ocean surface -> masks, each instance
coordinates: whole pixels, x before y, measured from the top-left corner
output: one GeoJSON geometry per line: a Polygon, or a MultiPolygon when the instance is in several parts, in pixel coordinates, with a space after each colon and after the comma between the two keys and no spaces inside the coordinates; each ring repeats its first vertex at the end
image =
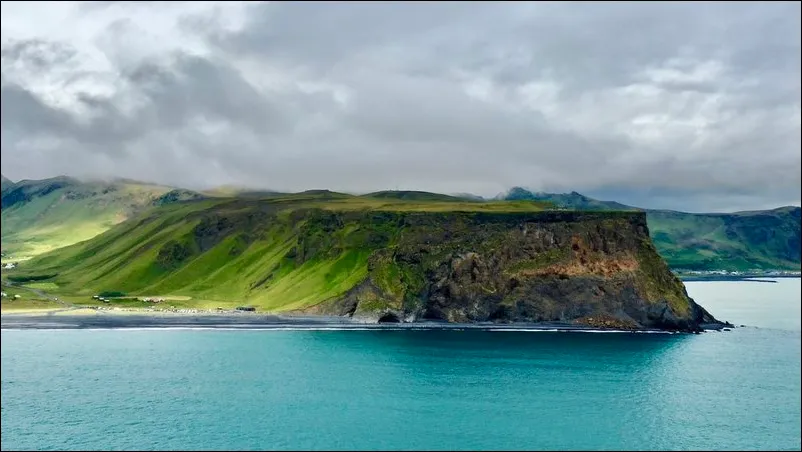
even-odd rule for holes
{"type": "Polygon", "coordinates": [[[598,333],[434,331],[41,330],[2,330],[2,449],[74,450],[173,449],[194,450],[289,449],[479,449],[800,450],[800,356],[800,279],[779,279],[777,283],[743,282],[687,282],[689,294],[719,318],[749,327],[697,335],[598,333]]]}

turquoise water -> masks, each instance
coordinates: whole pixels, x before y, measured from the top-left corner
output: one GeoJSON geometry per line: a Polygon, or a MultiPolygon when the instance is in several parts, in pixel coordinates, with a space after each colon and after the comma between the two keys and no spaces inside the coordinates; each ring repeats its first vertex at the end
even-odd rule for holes
{"type": "Polygon", "coordinates": [[[2,331],[2,449],[433,449],[800,449],[800,374],[799,279],[773,284],[742,282],[687,283],[690,294],[720,317],[755,327],[699,335],[555,333],[541,332],[123,330],[2,331]],[[757,303],[765,307],[758,316],[748,307],[757,303]]]}

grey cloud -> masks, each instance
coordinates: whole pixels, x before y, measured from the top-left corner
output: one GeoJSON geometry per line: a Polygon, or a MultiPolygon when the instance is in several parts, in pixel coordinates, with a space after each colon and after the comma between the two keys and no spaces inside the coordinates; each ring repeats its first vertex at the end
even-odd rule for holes
{"type": "Polygon", "coordinates": [[[8,44],[3,45],[1,53],[3,65],[17,63],[26,66],[31,70],[41,71],[50,69],[54,65],[63,65],[69,62],[76,56],[77,52],[73,47],[60,43],[47,41],[42,39],[19,40],[11,39],[8,44]]]}
{"type": "Polygon", "coordinates": [[[282,127],[282,112],[252,86],[233,68],[223,63],[177,53],[168,66],[152,63],[143,64],[123,76],[152,101],[151,108],[154,116],[151,126],[160,127],[182,127],[188,119],[198,115],[233,122],[261,131],[282,127]]]}
{"type": "Polygon", "coordinates": [[[247,28],[240,33],[218,36],[221,47],[231,52],[267,55],[312,68],[325,69],[368,51],[380,51],[389,45],[396,44],[401,40],[421,42],[439,29],[463,18],[474,18],[491,7],[488,3],[476,2],[469,4],[457,2],[437,2],[413,4],[406,2],[350,2],[332,3],[300,1],[289,3],[254,4],[251,8],[250,21],[247,28]]]}
{"type": "MultiPolygon", "coordinates": [[[[112,143],[116,144],[137,136],[138,129],[131,128],[127,121],[120,117],[114,106],[105,99],[93,98],[87,95],[81,95],[79,101],[93,110],[95,119],[84,123],[71,112],[52,107],[44,103],[34,94],[19,85],[7,82],[2,85],[1,99],[3,124],[3,154],[7,155],[14,151],[17,143],[38,139],[57,140],[81,143],[78,152],[100,152],[112,143]]],[[[45,165],[49,162],[40,162],[45,165]]]]}
{"type": "Polygon", "coordinates": [[[4,81],[2,85],[2,93],[0,97],[0,113],[4,134],[8,131],[22,133],[45,133],[51,131],[61,131],[70,127],[71,121],[69,114],[61,112],[46,105],[36,96],[27,90],[17,85],[4,81]]]}
{"type": "MultiPolygon", "coordinates": [[[[353,191],[399,188],[494,194],[515,184],[545,190],[624,194],[665,207],[697,210],[798,202],[800,187],[800,12],[799,3],[625,3],[357,2],[349,3],[273,2],[248,5],[245,28],[230,31],[212,15],[183,17],[182,32],[207,40],[206,53],[174,51],[145,56],[128,50],[145,25],[128,20],[112,23],[97,41],[114,67],[116,92],[108,95],[74,94],[79,109],[54,107],[16,75],[17,61],[33,61],[78,80],[98,76],[70,67],[74,58],[33,58],[22,40],[3,50],[3,172],[8,161],[21,166],[29,155],[71,154],[74,162],[40,162],[42,172],[104,172],[196,187],[227,183],[277,189],[301,190],[314,187],[353,191]],[[486,92],[469,96],[465,83],[485,84],[486,92]],[[45,146],[30,139],[32,135],[53,137],[45,146]],[[539,93],[530,99],[523,94],[530,88],[539,93]]],[[[160,8],[157,2],[135,8],[160,8]]]]}

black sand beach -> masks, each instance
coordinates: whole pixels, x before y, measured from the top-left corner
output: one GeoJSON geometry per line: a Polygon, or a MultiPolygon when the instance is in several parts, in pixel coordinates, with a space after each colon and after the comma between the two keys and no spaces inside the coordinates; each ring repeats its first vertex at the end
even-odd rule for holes
{"type": "MultiPolygon", "coordinates": [[[[461,324],[438,322],[386,323],[379,324],[339,317],[309,316],[284,316],[257,314],[210,314],[206,315],[188,314],[153,314],[137,313],[52,315],[47,313],[4,313],[0,318],[2,329],[115,329],[138,328],[188,328],[231,329],[321,329],[356,330],[362,329],[379,330],[512,330],[583,332],[604,331],[593,327],[555,322],[532,324],[497,324],[487,323],[461,324]]],[[[643,329],[635,332],[666,332],[658,329],[643,329]]],[[[616,330],[603,330],[610,331],[631,332],[616,330]]]]}

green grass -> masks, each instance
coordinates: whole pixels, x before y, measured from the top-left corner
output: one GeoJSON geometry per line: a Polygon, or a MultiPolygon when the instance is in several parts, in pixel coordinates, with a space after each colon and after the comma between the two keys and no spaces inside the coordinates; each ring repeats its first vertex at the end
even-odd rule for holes
{"type": "Polygon", "coordinates": [[[24,287],[46,291],[53,291],[58,290],[58,285],[52,282],[35,282],[31,283],[24,284],[24,287]]]}
{"type": "Polygon", "coordinates": [[[7,286],[4,284],[1,290],[9,296],[3,297],[0,301],[0,308],[3,312],[14,311],[41,310],[63,309],[65,306],[62,304],[40,296],[23,287],[17,287],[7,286]],[[15,295],[20,295],[19,299],[14,298],[15,295]]]}
{"type": "Polygon", "coordinates": [[[4,297],[0,303],[0,309],[4,312],[23,311],[46,310],[64,309],[64,305],[54,301],[29,298],[23,298],[16,300],[5,298],[4,297]]]}
{"type": "Polygon", "coordinates": [[[49,191],[53,184],[52,180],[29,182],[24,193],[21,188],[13,192],[14,186],[3,191],[2,227],[2,244],[4,253],[11,255],[16,260],[21,260],[93,238],[133,215],[147,208],[160,196],[170,191],[170,187],[133,183],[84,183],[68,180],[66,184],[60,183],[55,190],[49,191]]]}
{"type": "MultiPolygon", "coordinates": [[[[31,286],[90,304],[91,296],[104,291],[120,291],[132,296],[185,296],[187,306],[229,306],[247,303],[266,310],[283,311],[301,309],[341,297],[368,276],[368,261],[376,251],[392,244],[396,240],[400,225],[408,215],[425,215],[429,218],[457,218],[461,215],[500,214],[537,214],[549,206],[544,203],[523,201],[482,203],[462,200],[430,201],[362,197],[326,192],[307,192],[250,200],[218,198],[189,203],[167,205],[148,211],[93,238],[34,258],[22,264],[12,277],[31,286]]],[[[401,280],[402,269],[394,268],[382,284],[389,291],[397,283],[409,284],[401,280]]],[[[402,292],[395,291],[399,301],[402,292]]]]}
{"type": "Polygon", "coordinates": [[[651,236],[658,250],[672,268],[681,268],[695,270],[708,270],[721,269],[732,270],[771,269],[800,269],[800,231],[799,208],[793,209],[778,209],[770,211],[729,214],[693,214],[665,211],[648,211],[647,216],[651,236]]]}

